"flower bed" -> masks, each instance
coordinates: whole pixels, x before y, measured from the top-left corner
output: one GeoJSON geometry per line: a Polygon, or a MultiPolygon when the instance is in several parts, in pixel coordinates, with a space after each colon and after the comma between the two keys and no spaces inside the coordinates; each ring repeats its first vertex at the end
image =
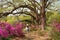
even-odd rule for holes
{"type": "Polygon", "coordinates": [[[5,39],[9,38],[10,37],[16,37],[14,36],[20,37],[24,37],[24,33],[23,33],[22,29],[24,25],[19,23],[15,24],[15,27],[12,25],[8,23],[4,22],[0,22],[0,39],[4,38],[5,39]]]}

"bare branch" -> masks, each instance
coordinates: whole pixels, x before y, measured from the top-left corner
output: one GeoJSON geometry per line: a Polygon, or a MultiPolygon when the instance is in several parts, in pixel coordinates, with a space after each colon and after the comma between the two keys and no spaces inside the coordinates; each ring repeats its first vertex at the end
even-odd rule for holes
{"type": "Polygon", "coordinates": [[[31,2],[32,5],[35,9],[37,7],[40,11],[39,5],[41,8],[41,6],[37,1],[33,0],[29,0],[27,1],[31,2]]]}
{"type": "Polygon", "coordinates": [[[49,0],[45,0],[45,3],[49,2],[47,1],[49,0]]]}
{"type": "Polygon", "coordinates": [[[46,9],[51,3],[53,2],[48,2],[50,3],[46,4],[46,9]]]}
{"type": "Polygon", "coordinates": [[[0,19],[1,17],[5,17],[10,14],[16,15],[14,14],[24,14],[29,15],[34,19],[36,19],[36,17],[33,17],[35,16],[28,12],[24,12],[20,11],[22,12],[12,13],[8,12],[4,13],[0,13],[0,19]]]}
{"type": "Polygon", "coordinates": [[[30,16],[34,19],[36,19],[36,17],[29,12],[25,11],[27,12],[21,12],[23,11],[16,13],[14,14],[25,14],[30,16]]]}
{"type": "Polygon", "coordinates": [[[4,16],[4,17],[12,13],[8,12],[5,12],[7,13],[0,13],[0,18],[4,16]]]}
{"type": "Polygon", "coordinates": [[[6,16],[13,13],[13,11],[14,11],[19,8],[27,8],[31,10],[35,13],[36,13],[36,9],[35,11],[34,8],[28,5],[20,5],[19,7],[15,7],[11,12],[0,13],[0,17],[5,16],[6,16]]]}
{"type": "Polygon", "coordinates": [[[34,2],[38,4],[40,7],[40,5],[37,1],[33,0],[27,0],[30,2],[34,2]]]}
{"type": "Polygon", "coordinates": [[[36,6],[35,1],[31,0],[27,0],[30,2],[31,2],[31,3],[34,8],[35,10],[36,8],[36,6]]]}
{"type": "Polygon", "coordinates": [[[37,13],[35,9],[34,11],[34,8],[28,5],[21,5],[18,7],[14,8],[11,12],[11,13],[15,10],[19,8],[27,8],[31,10],[35,13],[37,13]]]}
{"type": "Polygon", "coordinates": [[[7,2],[10,3],[15,9],[15,5],[11,2],[7,2]]]}

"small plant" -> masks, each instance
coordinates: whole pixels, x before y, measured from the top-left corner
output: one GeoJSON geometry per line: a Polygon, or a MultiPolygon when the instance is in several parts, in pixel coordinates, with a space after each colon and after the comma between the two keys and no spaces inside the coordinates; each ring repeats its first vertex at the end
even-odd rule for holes
{"type": "Polygon", "coordinates": [[[58,22],[55,20],[53,20],[51,25],[49,26],[53,26],[55,29],[55,31],[59,31],[60,33],[60,22],[58,22]]]}
{"type": "Polygon", "coordinates": [[[56,40],[60,40],[60,22],[58,22],[55,20],[53,20],[52,25],[54,26],[52,31],[51,34],[52,32],[51,38],[52,36],[52,39],[56,40]]]}
{"type": "Polygon", "coordinates": [[[52,38],[52,39],[56,40],[60,40],[60,32],[54,31],[53,31],[51,36],[52,38]]]}

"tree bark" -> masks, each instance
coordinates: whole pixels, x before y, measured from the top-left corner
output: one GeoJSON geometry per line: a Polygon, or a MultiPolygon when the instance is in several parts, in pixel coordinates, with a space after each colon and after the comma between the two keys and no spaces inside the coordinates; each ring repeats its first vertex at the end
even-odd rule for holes
{"type": "Polygon", "coordinates": [[[46,13],[45,8],[45,0],[42,0],[42,6],[40,11],[41,21],[41,29],[44,30],[46,23],[46,18],[45,11],[46,13]]]}

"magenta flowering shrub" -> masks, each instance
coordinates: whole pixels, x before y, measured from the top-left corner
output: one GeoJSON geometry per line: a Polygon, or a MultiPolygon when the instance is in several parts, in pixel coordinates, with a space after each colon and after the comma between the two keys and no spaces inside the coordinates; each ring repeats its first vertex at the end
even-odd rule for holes
{"type": "Polygon", "coordinates": [[[5,28],[4,30],[0,28],[0,37],[8,38],[9,36],[9,34],[7,30],[5,28]]]}
{"type": "Polygon", "coordinates": [[[20,37],[24,36],[24,34],[22,30],[23,26],[23,24],[19,23],[15,24],[15,26],[14,28],[11,24],[3,22],[0,22],[0,37],[8,38],[10,36],[16,36],[20,37]]]}
{"type": "Polygon", "coordinates": [[[18,23],[16,24],[15,25],[15,35],[18,36],[22,36],[20,37],[24,36],[24,34],[22,30],[24,25],[23,23],[18,23]]]}
{"type": "Polygon", "coordinates": [[[9,34],[7,30],[6,29],[2,31],[4,32],[2,34],[4,35],[1,35],[5,38],[8,38],[9,36],[9,34]]]}
{"type": "Polygon", "coordinates": [[[52,24],[53,26],[59,29],[60,29],[60,23],[58,22],[54,22],[56,23],[52,24]]]}
{"type": "Polygon", "coordinates": [[[54,26],[54,29],[59,32],[60,30],[60,22],[55,21],[53,20],[51,25],[49,26],[54,26]]]}

